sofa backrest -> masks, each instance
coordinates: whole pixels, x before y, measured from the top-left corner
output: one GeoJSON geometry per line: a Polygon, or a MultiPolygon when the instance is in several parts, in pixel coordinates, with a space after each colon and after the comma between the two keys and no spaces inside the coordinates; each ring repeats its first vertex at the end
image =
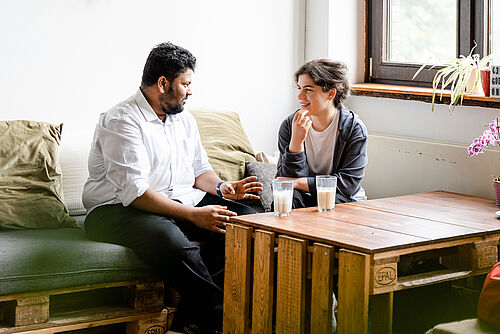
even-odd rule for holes
{"type": "Polygon", "coordinates": [[[90,148],[90,142],[74,143],[66,143],[63,138],[60,149],[60,162],[62,171],[62,175],[64,202],[68,208],[71,215],[81,215],[87,213],[82,202],[82,194],[83,188],[88,176],[88,156],[90,148]]]}

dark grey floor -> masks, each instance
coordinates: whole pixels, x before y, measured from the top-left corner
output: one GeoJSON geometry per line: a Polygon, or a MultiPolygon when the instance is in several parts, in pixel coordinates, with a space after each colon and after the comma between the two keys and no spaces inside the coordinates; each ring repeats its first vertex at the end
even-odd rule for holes
{"type": "Polygon", "coordinates": [[[415,289],[411,289],[395,293],[394,298],[393,334],[420,334],[424,333],[435,325],[440,323],[461,320],[476,317],[477,302],[484,277],[478,277],[473,280],[463,281],[465,287],[453,287],[450,282],[415,289]]]}

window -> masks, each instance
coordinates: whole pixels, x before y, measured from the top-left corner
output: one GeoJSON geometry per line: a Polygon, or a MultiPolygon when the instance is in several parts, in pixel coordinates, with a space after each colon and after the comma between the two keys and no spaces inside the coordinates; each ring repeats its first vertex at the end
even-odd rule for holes
{"type": "Polygon", "coordinates": [[[500,27],[490,27],[488,18],[496,15],[500,17],[500,0],[368,0],[369,22],[369,74],[371,82],[430,87],[437,68],[432,71],[422,71],[414,81],[413,76],[420,66],[432,59],[433,64],[439,64],[439,58],[448,56],[455,57],[468,54],[473,46],[477,44],[474,53],[479,53],[483,56],[496,48],[500,51],[500,27]],[[498,32],[496,36],[489,31],[498,32]]]}

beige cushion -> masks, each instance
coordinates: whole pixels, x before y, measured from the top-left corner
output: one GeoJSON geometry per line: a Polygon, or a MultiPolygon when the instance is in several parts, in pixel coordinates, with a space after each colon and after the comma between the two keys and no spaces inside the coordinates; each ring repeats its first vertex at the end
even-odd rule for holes
{"type": "Polygon", "coordinates": [[[426,334],[499,334],[500,330],[497,330],[489,326],[483,321],[477,318],[473,319],[469,319],[460,321],[438,324],[431,329],[426,332],[426,334]]]}
{"type": "Polygon", "coordinates": [[[256,161],[253,149],[242,127],[238,114],[230,111],[219,111],[201,108],[199,109],[191,109],[189,110],[197,121],[200,134],[203,145],[208,155],[210,163],[220,178],[227,181],[238,180],[244,177],[245,173],[245,163],[248,161],[256,161]]]}
{"type": "Polygon", "coordinates": [[[0,228],[18,229],[25,228],[52,228],[66,226],[78,227],[77,222],[68,215],[68,208],[63,204],[62,191],[62,180],[58,154],[61,137],[62,125],[54,125],[42,122],[28,121],[5,121],[0,123],[0,228]]]}

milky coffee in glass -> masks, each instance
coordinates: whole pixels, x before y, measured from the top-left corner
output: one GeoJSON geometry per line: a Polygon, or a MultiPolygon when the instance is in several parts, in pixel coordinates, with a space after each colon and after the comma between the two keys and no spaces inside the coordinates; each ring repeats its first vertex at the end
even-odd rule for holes
{"type": "Polygon", "coordinates": [[[272,181],[273,190],[274,208],[274,212],[276,216],[289,216],[292,210],[293,192],[293,180],[276,179],[272,181]]]}
{"type": "Polygon", "coordinates": [[[336,193],[336,189],[337,179],[335,176],[325,175],[317,175],[316,178],[316,186],[317,192],[318,210],[319,212],[330,211],[334,210],[336,193]]]}

